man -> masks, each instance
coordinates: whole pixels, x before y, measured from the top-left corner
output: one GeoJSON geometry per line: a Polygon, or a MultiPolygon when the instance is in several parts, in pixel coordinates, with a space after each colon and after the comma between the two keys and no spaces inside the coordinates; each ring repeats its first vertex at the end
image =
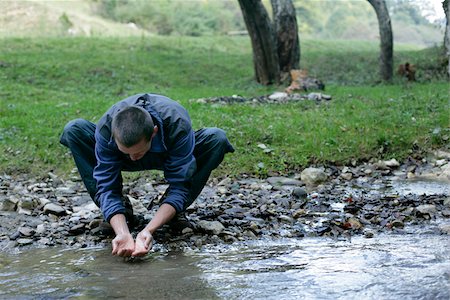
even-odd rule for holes
{"type": "Polygon", "coordinates": [[[234,151],[223,130],[216,128],[206,128],[193,132],[189,114],[180,104],[164,96],[153,94],[137,94],[115,104],[107,111],[96,125],[83,119],[77,119],[70,122],[65,126],[60,142],[70,149],[81,177],[92,199],[100,208],[105,218],[111,225],[116,235],[112,242],[112,254],[124,257],[146,255],[151,248],[154,232],[160,227],[183,213],[186,209],[198,196],[209,178],[211,171],[221,163],[226,153],[234,151]],[[134,240],[127,225],[133,221],[132,205],[122,197],[122,180],[121,171],[136,171],[150,169],[162,170],[169,185],[161,204],[154,217],[134,240]]]}

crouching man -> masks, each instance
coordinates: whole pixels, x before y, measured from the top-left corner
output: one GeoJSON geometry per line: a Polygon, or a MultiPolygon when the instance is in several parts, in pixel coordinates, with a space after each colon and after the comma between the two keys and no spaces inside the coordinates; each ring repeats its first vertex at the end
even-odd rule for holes
{"type": "Polygon", "coordinates": [[[180,104],[164,96],[153,94],[139,94],[127,98],[113,105],[103,116],[97,125],[81,118],[71,121],[65,126],[60,142],[70,149],[83,182],[93,200],[101,210],[105,219],[110,223],[116,235],[112,242],[112,254],[124,257],[133,256],[142,256],[148,253],[152,246],[154,232],[163,225],[183,214],[186,209],[197,197],[205,185],[211,173],[222,161],[226,153],[234,151],[223,130],[216,128],[206,128],[193,131],[188,113],[180,104]],[[154,217],[137,236],[135,241],[131,234],[127,223],[132,223],[134,218],[131,205],[122,194],[122,180],[121,171],[138,171],[151,169],[163,170],[169,185],[161,204],[154,217]]]}

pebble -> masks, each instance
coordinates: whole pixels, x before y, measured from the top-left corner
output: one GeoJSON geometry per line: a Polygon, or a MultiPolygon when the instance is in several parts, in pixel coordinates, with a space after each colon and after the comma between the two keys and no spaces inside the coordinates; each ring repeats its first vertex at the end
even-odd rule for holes
{"type": "Polygon", "coordinates": [[[44,214],[52,214],[57,216],[61,216],[66,214],[66,213],[65,209],[61,206],[57,204],[51,203],[49,203],[45,205],[43,210],[44,214]]]}
{"type": "MultiPolygon", "coordinates": [[[[266,179],[252,178],[247,175],[237,178],[213,179],[211,185],[206,186],[201,195],[187,211],[187,217],[194,226],[183,230],[180,234],[171,233],[166,226],[155,232],[155,242],[167,244],[168,249],[183,247],[198,247],[219,242],[230,243],[267,237],[338,236],[347,237],[360,234],[368,238],[373,237],[375,232],[394,230],[398,231],[410,224],[430,224],[429,220],[449,217],[450,195],[434,195],[392,194],[391,186],[392,174],[406,179],[408,173],[421,174],[428,170],[433,173],[443,168],[419,161],[398,166],[394,159],[380,163],[345,166],[341,171],[339,167],[310,167],[293,176],[271,176],[266,179]],[[355,192],[355,188],[360,188],[362,192],[355,192]]],[[[85,192],[82,182],[59,180],[53,174],[41,182],[26,175],[19,177],[0,175],[0,230],[2,238],[0,243],[13,243],[19,247],[34,245],[64,245],[68,247],[87,247],[107,243],[114,236],[111,226],[104,222],[100,211],[85,192]]],[[[155,215],[157,204],[149,212],[143,207],[153,199],[158,199],[164,192],[168,184],[159,184],[143,177],[124,184],[137,214],[147,222],[155,215]]],[[[441,225],[437,231],[448,234],[448,225],[441,225]]]]}

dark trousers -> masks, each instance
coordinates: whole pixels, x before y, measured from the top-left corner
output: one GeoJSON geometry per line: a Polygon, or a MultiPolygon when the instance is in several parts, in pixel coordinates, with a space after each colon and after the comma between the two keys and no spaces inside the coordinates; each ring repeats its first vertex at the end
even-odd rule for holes
{"type": "MultiPolygon", "coordinates": [[[[197,169],[191,181],[187,183],[189,190],[188,198],[184,208],[185,209],[197,198],[205,185],[211,173],[222,161],[226,153],[235,151],[228,140],[224,131],[218,128],[204,128],[195,132],[195,142],[194,155],[196,159],[197,169]]],[[[66,125],[60,139],[61,144],[69,148],[72,154],[80,175],[87,190],[91,197],[95,201],[95,195],[97,191],[95,179],[93,177],[93,170],[97,163],[95,153],[95,135],[96,124],[83,119],[75,119],[66,125]]],[[[128,164],[124,163],[122,171],[140,171],[145,169],[138,164],[128,164]]]]}

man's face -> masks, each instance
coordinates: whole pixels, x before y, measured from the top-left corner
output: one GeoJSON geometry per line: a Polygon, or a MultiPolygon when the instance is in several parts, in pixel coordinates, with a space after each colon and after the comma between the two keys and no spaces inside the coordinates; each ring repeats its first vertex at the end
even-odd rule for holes
{"type": "Polygon", "coordinates": [[[144,137],[140,142],[130,147],[126,147],[118,142],[116,141],[119,150],[125,154],[129,155],[130,159],[133,161],[139,160],[140,159],[147,153],[150,148],[151,144],[151,138],[148,142],[144,137]]]}

